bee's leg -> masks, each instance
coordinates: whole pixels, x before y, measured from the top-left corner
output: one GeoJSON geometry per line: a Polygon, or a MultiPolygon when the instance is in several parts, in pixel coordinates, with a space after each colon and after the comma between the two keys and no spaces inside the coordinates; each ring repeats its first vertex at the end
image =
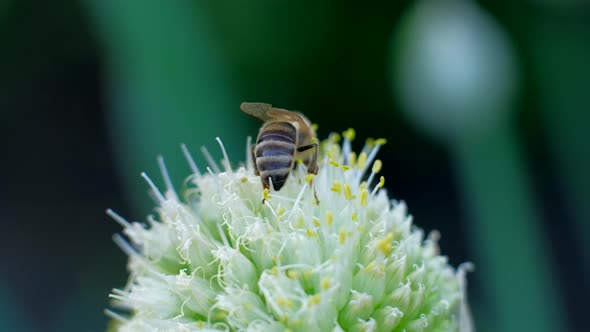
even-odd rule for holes
{"type": "MultiPolygon", "coordinates": [[[[314,143],[304,146],[297,148],[298,152],[301,152],[314,148],[314,152],[310,160],[307,164],[307,168],[308,174],[317,174],[318,172],[318,165],[317,163],[319,151],[319,147],[317,142],[314,142],[314,143]]],[[[319,199],[317,198],[317,194],[315,188],[312,184],[310,184],[313,188],[314,193],[314,197],[317,203],[319,204],[319,199]]]]}
{"type": "MultiPolygon", "coordinates": [[[[263,190],[269,190],[270,186],[268,182],[262,181],[263,190]]],[[[264,196],[263,195],[262,204],[265,204],[266,198],[266,196],[264,196]]]]}
{"type": "Polygon", "coordinates": [[[252,145],[251,149],[252,163],[255,175],[258,176],[260,175],[260,173],[257,166],[256,162],[255,149],[255,145],[252,145]]]}

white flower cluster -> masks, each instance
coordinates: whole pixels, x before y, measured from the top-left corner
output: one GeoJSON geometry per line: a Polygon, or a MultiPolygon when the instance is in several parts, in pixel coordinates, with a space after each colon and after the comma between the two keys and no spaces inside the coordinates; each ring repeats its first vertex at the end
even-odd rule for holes
{"type": "Polygon", "coordinates": [[[159,205],[156,217],[148,217],[147,223],[130,223],[111,211],[107,212],[122,225],[129,242],[116,235],[115,240],[129,256],[130,281],[124,289],[115,289],[111,295],[115,311],[106,311],[114,319],[113,330],[122,331],[444,331],[469,331],[468,313],[464,312],[463,270],[456,272],[439,253],[436,235],[425,238],[422,231],[414,227],[403,202],[391,201],[383,188],[384,179],[377,176],[383,163],[374,159],[384,140],[370,140],[358,155],[351,151],[352,130],[347,130],[339,146],[340,136],[334,134],[321,144],[320,171],[316,177],[307,175],[303,165],[299,165],[280,192],[269,192],[262,189],[260,178],[254,175],[250,160],[243,166],[233,170],[225,156],[222,169],[208,158],[210,163],[206,173],[200,173],[185,148],[185,153],[194,173],[187,181],[189,187],[180,200],[171,185],[162,162],[161,166],[168,188],[163,196],[148,179],[159,205]],[[314,188],[319,201],[314,200],[314,188]]]}

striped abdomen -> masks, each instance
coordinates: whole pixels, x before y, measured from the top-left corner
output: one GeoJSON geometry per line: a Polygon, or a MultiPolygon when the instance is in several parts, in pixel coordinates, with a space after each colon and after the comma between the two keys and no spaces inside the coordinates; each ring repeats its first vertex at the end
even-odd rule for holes
{"type": "Polygon", "coordinates": [[[274,190],[279,191],[286,181],[293,166],[296,143],[297,130],[290,122],[271,122],[262,127],[258,136],[255,151],[255,166],[260,174],[264,188],[269,188],[269,177],[271,178],[274,190]]]}

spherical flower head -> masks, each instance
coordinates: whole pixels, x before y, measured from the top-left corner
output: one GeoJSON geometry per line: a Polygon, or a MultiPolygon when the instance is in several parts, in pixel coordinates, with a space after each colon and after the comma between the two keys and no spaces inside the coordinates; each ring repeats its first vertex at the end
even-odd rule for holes
{"type": "Polygon", "coordinates": [[[384,188],[384,178],[378,175],[383,164],[374,158],[384,140],[369,140],[360,153],[353,153],[350,146],[355,131],[347,130],[340,146],[340,135],[334,134],[321,144],[318,176],[308,175],[304,165],[299,162],[280,192],[263,190],[260,178],[254,175],[251,160],[237,169],[232,169],[219,139],[225,157],[220,168],[205,152],[210,164],[205,173],[199,171],[185,148],[185,153],[193,170],[181,200],[176,194],[161,163],[167,190],[162,195],[146,176],[159,205],[155,217],[148,217],[147,223],[128,222],[110,210],[109,215],[123,225],[128,241],[117,235],[115,240],[129,256],[130,281],[124,289],[115,289],[111,295],[116,311],[106,311],[115,319],[114,330],[125,331],[470,331],[469,315],[466,309],[463,283],[464,269],[455,271],[439,253],[436,233],[425,238],[423,231],[414,226],[404,203],[389,199],[384,188]]]}

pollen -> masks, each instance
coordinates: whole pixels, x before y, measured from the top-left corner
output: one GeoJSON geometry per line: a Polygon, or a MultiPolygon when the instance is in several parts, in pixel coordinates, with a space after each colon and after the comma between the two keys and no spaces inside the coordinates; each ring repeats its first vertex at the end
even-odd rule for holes
{"type": "Polygon", "coordinates": [[[329,160],[329,162],[328,160],[329,164],[335,167],[339,167],[340,166],[337,162],[333,160],[329,160]]]}
{"type": "Polygon", "coordinates": [[[321,302],[321,298],[319,294],[316,294],[312,296],[308,299],[308,304],[309,306],[313,306],[317,305],[321,302]]]}
{"type": "Polygon", "coordinates": [[[339,231],[339,244],[342,245],[345,243],[347,236],[347,232],[343,229],[339,231]]]}
{"type": "Polygon", "coordinates": [[[349,155],[349,163],[350,167],[355,167],[357,159],[357,155],[353,150],[349,155]]]}
{"type": "Polygon", "coordinates": [[[385,179],[384,176],[381,176],[380,179],[380,183],[379,181],[378,187],[381,188],[383,187],[385,183],[385,179]]]}
{"type": "Polygon", "coordinates": [[[376,248],[383,253],[383,255],[387,257],[391,253],[393,249],[392,246],[393,234],[394,233],[390,232],[382,239],[377,241],[376,248]]]}
{"type": "Polygon", "coordinates": [[[330,279],[326,277],[322,281],[322,286],[321,284],[322,289],[326,290],[330,288],[331,285],[330,280],[330,279]]]}
{"type": "Polygon", "coordinates": [[[321,225],[319,218],[315,217],[313,217],[312,220],[313,220],[313,224],[317,227],[320,227],[321,225]]]}
{"type": "Polygon", "coordinates": [[[265,188],[263,191],[263,196],[264,200],[268,200],[272,198],[272,196],[271,196],[268,188],[265,188]]]}
{"type": "Polygon", "coordinates": [[[350,168],[350,167],[346,165],[344,165],[340,166],[341,169],[345,171],[349,170],[350,168]]]}
{"type": "Polygon", "coordinates": [[[364,207],[368,206],[367,205],[368,197],[369,194],[367,189],[363,189],[360,194],[360,205],[364,207]]]}
{"type": "Polygon", "coordinates": [[[311,184],[314,178],[315,178],[315,174],[308,174],[307,176],[306,174],[305,180],[307,183],[307,184],[311,186],[311,184]]]}
{"type": "Polygon", "coordinates": [[[307,230],[306,228],[306,235],[311,238],[314,238],[318,236],[317,232],[314,231],[308,228],[307,230]]]}
{"type": "Polygon", "coordinates": [[[352,189],[349,184],[345,184],[344,187],[344,195],[346,200],[351,200],[355,198],[355,197],[352,193],[352,189]]]}
{"type": "Polygon", "coordinates": [[[375,173],[379,173],[382,167],[382,161],[378,159],[373,163],[372,170],[372,172],[375,173]]]}
{"type": "Polygon", "coordinates": [[[331,186],[330,190],[339,194],[340,194],[342,190],[342,186],[340,182],[336,180],[334,180],[332,187],[331,186]]]}
{"type": "Polygon", "coordinates": [[[244,177],[242,177],[240,181],[242,182],[240,183],[246,183],[248,180],[248,178],[244,177]]]}
{"type": "Polygon", "coordinates": [[[333,224],[333,221],[334,217],[332,212],[331,211],[327,211],[326,214],[326,224],[329,226],[333,224]]]}
{"type": "Polygon", "coordinates": [[[311,125],[311,127],[313,131],[317,131],[318,129],[318,124],[314,123],[311,125]]]}
{"type": "Polygon", "coordinates": [[[387,142],[388,141],[384,138],[380,138],[376,140],[375,143],[376,145],[380,145],[381,146],[386,144],[387,142]]]}
{"type": "Polygon", "coordinates": [[[348,129],[342,133],[342,136],[349,140],[349,141],[353,141],[355,139],[356,133],[354,129],[352,128],[350,128],[348,129]]]}
{"type": "Polygon", "coordinates": [[[328,138],[328,140],[335,143],[339,143],[341,139],[341,136],[337,133],[331,133],[328,138]]]}
{"type": "Polygon", "coordinates": [[[355,210],[355,212],[353,212],[351,217],[352,221],[358,221],[358,214],[355,210]]]}
{"type": "Polygon", "coordinates": [[[286,212],[285,208],[282,207],[278,209],[277,214],[279,216],[285,215],[283,214],[286,212]]]}
{"type": "Polygon", "coordinates": [[[292,279],[298,279],[301,275],[302,274],[298,271],[294,270],[290,270],[287,272],[287,276],[292,279]]]}
{"type": "Polygon", "coordinates": [[[364,153],[361,153],[358,159],[358,168],[362,170],[364,169],[366,165],[367,157],[368,157],[366,152],[362,152],[364,153]]]}

